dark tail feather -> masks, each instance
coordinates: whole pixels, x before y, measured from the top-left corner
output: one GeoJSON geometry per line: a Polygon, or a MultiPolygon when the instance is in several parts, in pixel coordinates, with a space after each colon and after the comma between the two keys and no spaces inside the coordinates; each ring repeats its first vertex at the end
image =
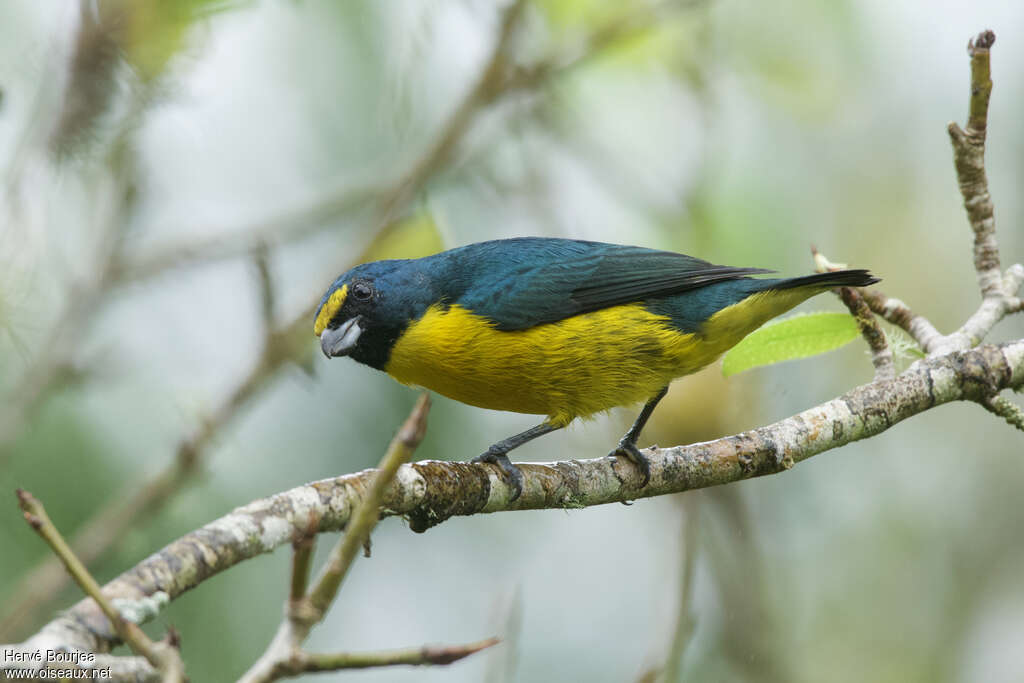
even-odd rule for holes
{"type": "Polygon", "coordinates": [[[821,273],[787,279],[776,280],[764,289],[779,290],[814,286],[823,288],[836,287],[863,287],[871,285],[881,280],[873,276],[868,270],[862,269],[845,270],[821,273]]]}

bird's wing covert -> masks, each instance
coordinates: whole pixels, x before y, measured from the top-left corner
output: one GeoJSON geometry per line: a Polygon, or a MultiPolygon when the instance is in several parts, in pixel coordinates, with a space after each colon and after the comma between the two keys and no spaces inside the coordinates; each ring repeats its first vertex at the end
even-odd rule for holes
{"type": "Polygon", "coordinates": [[[498,260],[491,254],[481,260],[473,282],[455,302],[495,322],[498,329],[508,330],[522,329],[613,306],[676,294],[726,280],[734,280],[752,274],[770,272],[762,269],[719,266],[683,254],[619,245],[561,240],[551,240],[541,244],[522,243],[514,252],[506,251],[504,259],[498,260]]]}

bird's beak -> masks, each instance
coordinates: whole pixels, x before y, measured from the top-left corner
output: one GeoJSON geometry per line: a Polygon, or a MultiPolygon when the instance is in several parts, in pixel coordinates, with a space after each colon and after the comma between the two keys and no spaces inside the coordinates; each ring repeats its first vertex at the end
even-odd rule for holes
{"type": "Polygon", "coordinates": [[[321,346],[324,354],[329,358],[347,355],[356,344],[364,329],[358,324],[361,316],[355,316],[334,329],[325,329],[320,336],[321,346]]]}

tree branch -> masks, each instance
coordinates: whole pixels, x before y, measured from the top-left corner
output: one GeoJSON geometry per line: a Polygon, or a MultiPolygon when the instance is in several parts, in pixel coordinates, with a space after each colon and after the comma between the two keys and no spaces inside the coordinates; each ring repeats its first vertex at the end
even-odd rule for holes
{"type": "Polygon", "coordinates": [[[76,582],[112,625],[118,637],[129,645],[134,652],[144,657],[154,668],[162,673],[162,683],[185,683],[184,667],[178,648],[178,639],[173,629],[169,631],[167,640],[157,643],[151,641],[138,625],[123,618],[106,597],[99,585],[71,549],[48,516],[43,505],[27,491],[18,488],[17,497],[27,523],[48,544],[76,582]]]}
{"type": "Polygon", "coordinates": [[[983,297],[1000,297],[1003,293],[999,254],[995,238],[994,207],[989,193],[984,164],[984,149],[987,125],[987,115],[992,85],[990,74],[990,49],[995,41],[995,34],[987,29],[968,43],[971,72],[971,84],[968,119],[966,132],[955,122],[949,123],[948,130],[953,148],[958,182],[974,235],[974,261],[983,297]]]}
{"type": "MultiPolygon", "coordinates": [[[[397,473],[399,466],[409,459],[423,438],[430,404],[429,395],[425,393],[420,396],[410,415],[392,440],[362,500],[356,505],[350,521],[345,525],[346,533],[336,546],[320,576],[307,595],[303,589],[310,557],[311,545],[296,548],[286,616],[267,649],[240,680],[244,683],[265,683],[304,672],[349,668],[345,663],[356,660],[367,662],[374,661],[373,657],[358,660],[359,656],[346,654],[313,655],[300,648],[313,626],[323,620],[359,550],[369,542],[370,534],[380,518],[380,509],[385,490],[397,473]]],[[[384,665],[404,662],[385,660],[384,665]]]]}
{"type": "Polygon", "coordinates": [[[353,515],[351,522],[346,525],[346,534],[333,553],[325,569],[308,595],[309,603],[320,619],[335,597],[359,549],[367,543],[371,532],[378,522],[381,504],[385,490],[395,476],[400,465],[408,461],[422,440],[426,427],[426,419],[430,404],[429,394],[424,393],[417,402],[411,414],[395,436],[379,466],[378,473],[365,497],[353,515]]]}
{"type": "MultiPolygon", "coordinates": [[[[142,485],[133,484],[122,493],[111,496],[110,502],[87,519],[72,537],[71,546],[82,561],[88,566],[124,537],[127,530],[152,515],[177,493],[197,472],[202,455],[220,432],[258,393],[288,356],[283,354],[281,344],[266,344],[262,355],[248,374],[214,410],[201,419],[198,427],[178,443],[171,462],[142,485]]],[[[58,560],[50,557],[26,574],[13,594],[19,596],[19,600],[6,610],[0,620],[0,635],[9,637],[44,603],[52,598],[68,580],[58,560]]],[[[310,318],[306,316],[290,324],[297,328],[301,322],[304,332],[310,318]]],[[[296,339],[294,333],[288,336],[289,328],[279,334],[279,339],[296,339]]],[[[311,352],[307,343],[304,352],[311,352]]]]}
{"type": "MultiPolygon", "coordinates": [[[[833,290],[848,308],[856,323],[872,354],[872,363],[875,368],[875,380],[891,380],[895,375],[894,357],[885,335],[859,289],[848,287],[840,287],[833,290]]],[[[812,253],[818,272],[836,271],[846,268],[846,264],[833,264],[812,245],[812,253]]]]}
{"type": "MultiPolygon", "coordinates": [[[[309,533],[293,541],[293,552],[291,578],[289,594],[289,603],[295,603],[302,599],[305,595],[311,568],[312,557],[315,544],[315,525],[311,525],[309,533]]],[[[289,604],[289,612],[293,609],[289,604]]]]}
{"type": "Polygon", "coordinates": [[[288,671],[279,673],[278,677],[295,676],[305,673],[371,668],[404,665],[418,666],[427,665],[448,665],[499,643],[498,638],[490,638],[478,642],[461,645],[447,646],[429,646],[372,652],[350,653],[316,653],[300,652],[287,663],[288,671]]]}
{"type": "Polygon", "coordinates": [[[106,654],[96,654],[73,649],[66,649],[65,641],[56,638],[51,642],[60,654],[47,661],[44,651],[37,647],[13,646],[4,646],[5,661],[0,663],[0,680],[39,680],[45,675],[45,680],[69,680],[69,671],[82,671],[75,680],[99,680],[111,683],[161,683],[162,676],[145,658],[138,656],[117,656],[106,654]],[[34,674],[36,678],[30,678],[29,674],[34,674]]]}
{"type": "Polygon", "coordinates": [[[981,405],[994,414],[1002,418],[1009,424],[1019,430],[1024,431],[1024,411],[1018,406],[1005,397],[997,395],[993,395],[981,402],[981,405]]]}
{"type": "Polygon", "coordinates": [[[984,162],[987,116],[992,85],[990,70],[990,50],[995,41],[995,34],[987,29],[968,43],[971,71],[971,86],[967,127],[965,131],[955,122],[949,123],[948,130],[954,153],[954,162],[959,186],[974,237],[974,263],[983,301],[977,312],[959,329],[937,346],[936,352],[945,352],[957,348],[966,348],[978,344],[999,321],[1008,314],[1021,310],[1021,302],[1016,297],[1024,272],[1020,264],[1012,265],[1005,275],[1001,271],[999,250],[995,234],[994,206],[989,191],[984,162]]]}
{"type": "Polygon", "coordinates": [[[946,336],[941,335],[930,322],[911,313],[901,301],[887,298],[879,292],[865,292],[866,300],[871,309],[909,332],[928,354],[941,355],[974,347],[981,343],[995,325],[1007,315],[1022,311],[1024,304],[1016,295],[1024,279],[1024,266],[1018,263],[1011,266],[1005,274],[1001,271],[999,251],[995,231],[994,207],[989,193],[984,158],[988,108],[992,85],[990,70],[990,50],[996,39],[993,31],[984,31],[968,43],[971,71],[971,82],[967,129],[963,130],[954,122],[949,123],[948,130],[954,153],[954,162],[959,186],[970,225],[974,234],[974,263],[983,299],[977,311],[969,317],[961,328],[946,336]]]}
{"type": "Polygon", "coordinates": [[[944,337],[930,321],[912,311],[902,300],[890,297],[876,287],[872,287],[861,292],[863,298],[872,311],[877,315],[907,332],[921,347],[927,353],[935,349],[944,337]]]}
{"type": "MultiPolygon", "coordinates": [[[[629,462],[615,458],[520,464],[525,479],[522,496],[512,502],[512,490],[493,465],[426,461],[401,466],[383,498],[384,516],[404,516],[414,531],[422,532],[454,516],[528,509],[573,509],[691,490],[781,472],[813,455],[882,433],[904,419],[955,400],[979,401],[1003,389],[1024,387],[1024,339],[920,360],[894,379],[862,385],[833,400],[776,423],[706,443],[645,451],[651,463],[651,483],[639,490],[640,475],[629,462]]],[[[172,600],[212,576],[240,562],[272,550],[308,533],[313,526],[320,532],[345,528],[377,470],[365,471],[313,483],[249,504],[179,539],[104,586],[106,595],[135,601],[163,591],[172,600]]],[[[101,652],[117,640],[104,616],[91,601],[83,601],[45,627],[39,637],[50,638],[54,632],[101,652]]]]}

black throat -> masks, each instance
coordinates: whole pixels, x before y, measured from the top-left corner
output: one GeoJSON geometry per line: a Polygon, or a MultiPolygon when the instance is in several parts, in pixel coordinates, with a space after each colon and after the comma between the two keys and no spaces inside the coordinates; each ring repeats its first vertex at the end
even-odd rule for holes
{"type": "Polygon", "coordinates": [[[349,355],[353,360],[385,372],[393,346],[408,326],[408,322],[400,327],[388,326],[371,326],[361,334],[358,342],[349,355]]]}

